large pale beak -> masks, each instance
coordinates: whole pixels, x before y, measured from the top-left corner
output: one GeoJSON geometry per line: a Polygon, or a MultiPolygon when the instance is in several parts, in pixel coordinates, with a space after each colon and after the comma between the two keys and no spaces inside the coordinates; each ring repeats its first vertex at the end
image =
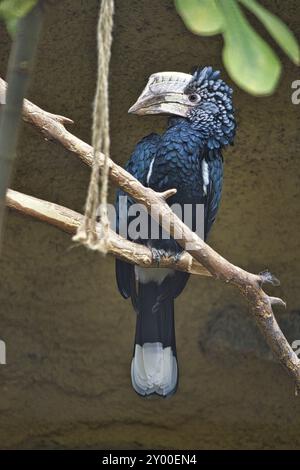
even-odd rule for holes
{"type": "Polygon", "coordinates": [[[151,75],[145,88],[134,105],[130,108],[128,112],[140,115],[153,114],[171,114],[185,117],[189,108],[188,96],[184,94],[184,91],[193,76],[188,74],[177,72],[162,72],[151,75]]]}

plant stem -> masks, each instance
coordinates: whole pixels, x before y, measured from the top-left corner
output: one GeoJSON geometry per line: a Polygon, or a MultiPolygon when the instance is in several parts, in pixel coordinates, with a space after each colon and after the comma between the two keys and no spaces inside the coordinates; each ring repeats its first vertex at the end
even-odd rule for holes
{"type": "Polygon", "coordinates": [[[1,113],[0,122],[0,247],[3,230],[3,224],[5,208],[5,197],[10,181],[18,138],[20,123],[22,115],[23,101],[27,88],[35,54],[37,47],[39,34],[41,27],[43,12],[42,0],[40,0],[29,13],[19,20],[15,37],[12,46],[9,59],[7,77],[8,84],[5,102],[1,113]]]}

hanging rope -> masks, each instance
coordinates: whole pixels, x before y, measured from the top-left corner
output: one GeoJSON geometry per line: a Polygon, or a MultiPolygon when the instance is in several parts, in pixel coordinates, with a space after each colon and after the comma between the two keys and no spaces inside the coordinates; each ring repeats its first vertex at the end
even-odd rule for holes
{"type": "Polygon", "coordinates": [[[112,36],[114,5],[114,0],[102,0],[101,5],[97,30],[98,44],[98,73],[96,90],[93,111],[92,143],[94,155],[90,180],[86,202],[84,218],[83,222],[73,239],[82,243],[92,249],[96,249],[105,254],[108,250],[109,236],[109,225],[107,205],[108,181],[110,146],[109,111],[108,81],[109,79],[109,66],[111,54],[112,36]],[[102,152],[105,156],[104,163],[101,175],[101,192],[99,198],[99,187],[100,155],[102,152]],[[100,208],[101,234],[97,233],[96,229],[98,210],[100,208]]]}

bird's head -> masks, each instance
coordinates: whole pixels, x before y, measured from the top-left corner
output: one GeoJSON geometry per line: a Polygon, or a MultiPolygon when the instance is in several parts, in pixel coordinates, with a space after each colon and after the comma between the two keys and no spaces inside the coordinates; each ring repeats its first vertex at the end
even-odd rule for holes
{"type": "Polygon", "coordinates": [[[180,116],[185,118],[190,122],[192,127],[200,130],[207,142],[208,148],[219,148],[232,143],[234,138],[236,125],[234,117],[234,111],[232,101],[232,90],[220,77],[220,72],[212,70],[212,67],[199,68],[193,75],[184,73],[174,72],[162,72],[151,75],[145,88],[134,105],[130,108],[128,112],[140,115],[153,114],[166,114],[180,116]]]}

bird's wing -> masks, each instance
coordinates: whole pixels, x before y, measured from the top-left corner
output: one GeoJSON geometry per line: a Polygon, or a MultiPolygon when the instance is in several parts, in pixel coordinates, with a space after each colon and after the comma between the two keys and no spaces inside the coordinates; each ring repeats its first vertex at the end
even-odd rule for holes
{"type": "MultiPolygon", "coordinates": [[[[137,145],[125,167],[126,170],[144,185],[147,185],[147,177],[151,163],[156,154],[161,137],[157,134],[152,133],[141,140],[137,145]]],[[[123,261],[116,259],[116,276],[118,288],[122,296],[125,298],[131,297],[133,304],[136,296],[135,285],[134,266],[123,261]]],[[[119,218],[121,215],[119,212],[119,200],[120,196],[126,196],[125,192],[119,189],[117,192],[116,201],[116,229],[119,234],[119,218]]],[[[128,207],[135,202],[128,196],[127,203],[128,207]]]]}
{"type": "Polygon", "coordinates": [[[143,138],[136,146],[135,149],[127,163],[125,169],[136,178],[143,184],[145,185],[147,181],[147,176],[150,166],[152,160],[156,155],[161,138],[158,134],[153,133],[143,138]]]}
{"type": "MultiPolygon", "coordinates": [[[[147,183],[147,178],[151,165],[151,163],[157,152],[159,144],[161,137],[157,134],[153,133],[143,138],[136,146],[135,149],[130,158],[125,165],[125,169],[139,181],[144,185],[148,184],[147,183]]],[[[126,195],[126,194],[122,189],[118,189],[116,196],[116,204],[115,204],[117,220],[116,229],[117,233],[119,233],[119,227],[120,217],[123,215],[119,212],[121,208],[119,202],[121,196],[127,196],[127,203],[128,207],[135,202],[131,197],[126,195]]]]}
{"type": "Polygon", "coordinates": [[[216,217],[221,197],[223,177],[223,160],[220,154],[216,159],[216,157],[208,161],[209,173],[209,184],[207,194],[207,198],[205,206],[205,240],[207,236],[216,217]]]}

